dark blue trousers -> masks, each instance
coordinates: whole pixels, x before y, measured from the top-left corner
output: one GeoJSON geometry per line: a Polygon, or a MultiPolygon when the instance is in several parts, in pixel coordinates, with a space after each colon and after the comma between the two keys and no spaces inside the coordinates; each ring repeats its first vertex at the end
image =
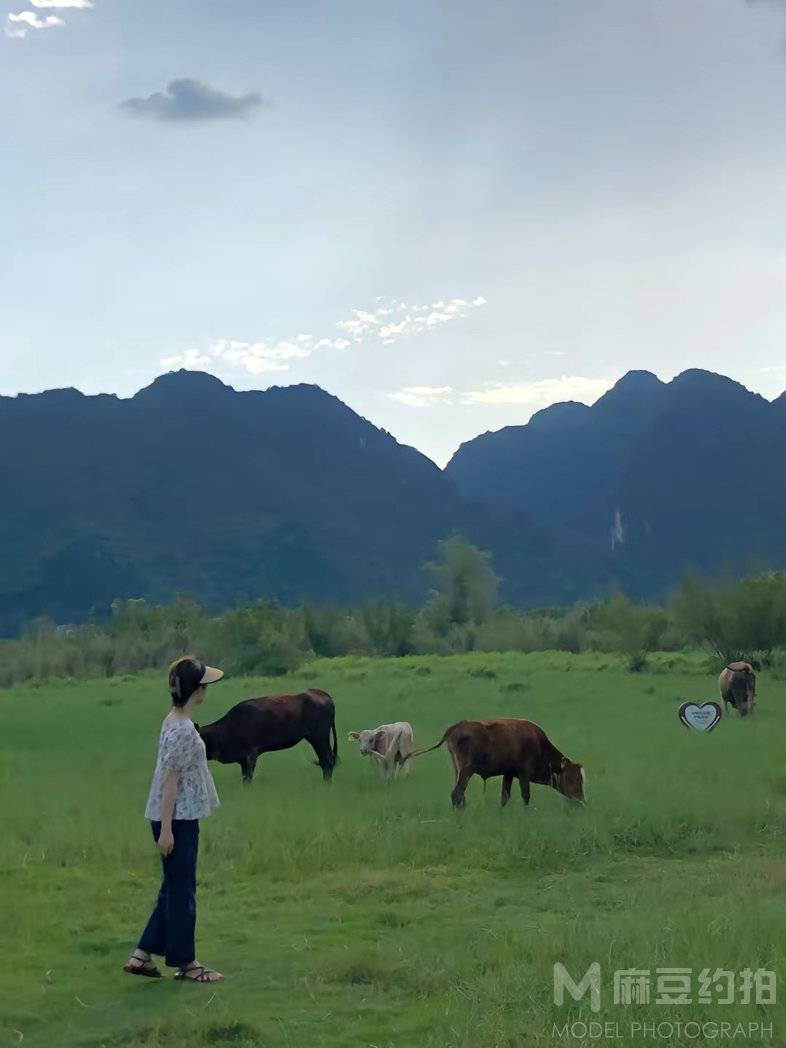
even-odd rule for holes
{"type": "MultiPolygon", "coordinates": [[[[167,966],[180,968],[189,965],[195,958],[196,890],[196,871],[199,837],[199,820],[172,820],[174,847],[169,856],[162,858],[163,878],[156,904],[138,945],[139,950],[164,957],[167,966]]],[[[158,841],[162,824],[154,820],[151,824],[154,839],[158,841]]]]}

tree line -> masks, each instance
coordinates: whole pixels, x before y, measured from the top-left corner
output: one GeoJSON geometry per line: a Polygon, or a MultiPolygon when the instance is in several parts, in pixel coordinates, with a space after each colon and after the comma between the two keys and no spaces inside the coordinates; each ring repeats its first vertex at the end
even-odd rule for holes
{"type": "Polygon", "coordinates": [[[292,609],[267,600],[212,616],[192,598],[181,597],[161,606],[134,599],[116,600],[107,619],[73,627],[41,617],[27,624],[17,639],[0,640],[0,686],[37,679],[131,674],[163,666],[184,652],[202,653],[234,674],[282,675],[293,670],[311,657],[334,657],[351,654],[394,657],[415,654],[448,654],[475,651],[598,651],[622,653],[631,672],[645,669],[649,652],[704,648],[720,665],[743,657],[767,665],[775,650],[786,646],[786,572],[765,572],[745,578],[703,579],[690,571],[663,604],[635,602],[616,589],[604,599],[560,609],[522,610],[498,604],[498,579],[490,555],[455,536],[440,542],[435,560],[424,567],[432,581],[428,599],[419,611],[382,600],[351,608],[307,603],[292,609]]]}

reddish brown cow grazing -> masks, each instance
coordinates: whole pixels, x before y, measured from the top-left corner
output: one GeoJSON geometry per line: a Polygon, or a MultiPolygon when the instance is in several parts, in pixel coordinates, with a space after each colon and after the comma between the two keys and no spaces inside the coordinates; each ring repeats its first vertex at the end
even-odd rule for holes
{"type": "Polygon", "coordinates": [[[585,779],[583,766],[568,759],[552,744],[539,726],[527,720],[501,718],[477,721],[462,721],[448,728],[436,746],[416,752],[413,756],[432,751],[446,743],[454,766],[456,781],[451,797],[454,808],[462,808],[465,803],[464,795],[470,779],[475,773],[485,780],[497,776],[503,776],[501,803],[504,808],[509,799],[513,778],[518,779],[524,805],[530,804],[530,783],[549,785],[570,799],[583,803],[585,779]]]}

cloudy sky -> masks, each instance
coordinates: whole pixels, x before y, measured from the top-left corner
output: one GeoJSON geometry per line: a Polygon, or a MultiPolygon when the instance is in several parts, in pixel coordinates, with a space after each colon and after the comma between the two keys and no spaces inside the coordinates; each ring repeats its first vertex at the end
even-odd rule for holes
{"type": "Polygon", "coordinates": [[[628,368],[648,368],[666,379],[690,365],[721,371],[772,397],[786,386],[786,2],[771,0],[354,0],[0,0],[2,275],[0,282],[0,393],[65,386],[130,395],[164,369],[203,367],[240,389],[314,381],[441,464],[464,438],[526,419],[539,407],[558,399],[593,400],[628,368]]]}

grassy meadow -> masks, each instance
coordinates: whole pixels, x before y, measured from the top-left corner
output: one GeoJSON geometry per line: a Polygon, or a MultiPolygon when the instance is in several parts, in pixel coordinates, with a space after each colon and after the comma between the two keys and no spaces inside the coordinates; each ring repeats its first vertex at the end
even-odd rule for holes
{"type": "MultiPolygon", "coordinates": [[[[786,682],[761,674],[757,713],[745,721],[732,714],[708,737],[690,733],[676,720],[679,701],[715,698],[715,681],[700,657],[656,655],[646,673],[630,674],[615,655],[512,654],[392,659],[348,658],[312,662],[287,679],[230,678],[210,689],[200,720],[207,724],[241,698],[313,685],[326,688],[336,701],[341,762],[330,787],[324,787],[308,746],[261,757],[252,787],[242,787],[238,766],[212,766],[223,807],[201,825],[198,957],[226,973],[217,988],[131,978],[120,970],[144,925],[158,888],[159,864],[143,814],[160,721],[168,706],[163,675],[24,685],[0,693],[0,1045],[125,1048],[233,1045],[344,1048],[510,1048],[562,1044],[552,1024],[591,1019],[619,1023],[623,1045],[627,1023],[699,1020],[775,1024],[774,1044],[786,1044],[786,1016],[782,1005],[613,1005],[611,974],[621,968],[774,969],[782,974],[786,935],[786,682]],[[558,747],[587,766],[588,806],[577,811],[546,787],[533,786],[533,806],[525,812],[516,789],[506,810],[499,810],[500,780],[472,781],[462,814],[450,809],[452,774],[445,749],[418,758],[411,779],[386,785],[346,739],[347,731],[401,718],[412,721],[417,746],[430,745],[456,719],[496,715],[529,717],[541,724],[558,747]],[[592,1016],[588,999],[558,1008],[552,1002],[552,965],[561,960],[577,979],[597,959],[603,970],[603,1009],[592,1016]]],[[[673,1036],[660,1044],[718,1044],[718,1038],[673,1036]]]]}

